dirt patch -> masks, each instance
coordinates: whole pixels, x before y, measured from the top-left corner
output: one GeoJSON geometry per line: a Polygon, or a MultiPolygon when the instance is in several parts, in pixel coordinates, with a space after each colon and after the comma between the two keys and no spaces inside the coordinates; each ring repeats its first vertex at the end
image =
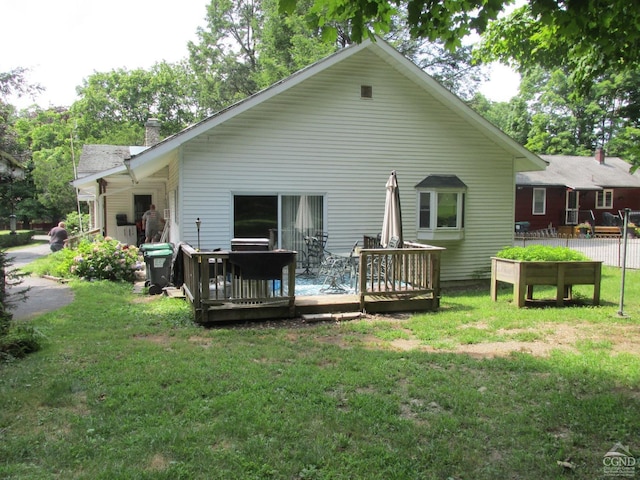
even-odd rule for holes
{"type": "Polygon", "coordinates": [[[166,345],[170,344],[172,340],[170,336],[157,334],[158,335],[136,335],[133,337],[137,340],[143,340],[160,345],[166,345]]]}
{"type": "Polygon", "coordinates": [[[617,354],[624,353],[640,355],[640,326],[624,325],[609,326],[605,330],[601,326],[590,324],[581,324],[571,325],[550,323],[541,325],[535,329],[526,329],[503,331],[497,332],[502,334],[515,335],[522,333],[537,333],[541,338],[531,341],[523,341],[511,340],[500,342],[488,342],[473,344],[459,345],[451,349],[436,349],[414,338],[402,339],[397,339],[390,342],[391,347],[400,350],[418,350],[434,352],[447,352],[465,354],[475,357],[482,358],[504,357],[517,352],[526,353],[541,357],[549,357],[554,350],[566,352],[577,352],[580,344],[589,344],[591,348],[601,348],[617,354]]]}
{"type": "MultiPolygon", "coordinates": [[[[501,330],[495,333],[507,338],[505,341],[487,342],[460,345],[450,348],[435,348],[413,336],[411,330],[402,327],[402,322],[412,315],[403,313],[387,315],[369,315],[359,321],[389,322],[406,334],[405,338],[388,341],[371,334],[359,334],[351,332],[347,335],[337,332],[327,332],[314,338],[317,342],[335,345],[342,348],[350,348],[356,345],[374,349],[390,348],[402,351],[418,350],[428,352],[465,354],[478,358],[505,357],[519,352],[541,357],[549,357],[553,351],[578,352],[581,344],[588,345],[591,349],[600,348],[614,354],[627,353],[640,356],[640,325],[601,325],[585,323],[570,324],[544,323],[530,329],[519,329],[501,330]],[[531,340],[507,339],[520,336],[536,338],[531,340]]],[[[282,328],[290,330],[285,337],[290,341],[295,342],[304,334],[303,330],[323,324],[334,325],[342,323],[334,320],[310,322],[302,319],[288,319],[258,322],[248,322],[218,325],[210,328],[236,328],[269,329],[282,328]]],[[[468,328],[484,329],[489,328],[489,324],[477,323],[468,328]]]]}

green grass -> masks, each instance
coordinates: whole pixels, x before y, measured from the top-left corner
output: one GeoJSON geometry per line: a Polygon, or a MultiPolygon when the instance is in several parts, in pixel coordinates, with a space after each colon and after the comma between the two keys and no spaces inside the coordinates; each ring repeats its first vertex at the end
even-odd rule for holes
{"type": "Polygon", "coordinates": [[[0,368],[0,478],[25,479],[357,479],[499,479],[602,478],[602,457],[617,441],[629,446],[636,455],[640,449],[640,362],[637,354],[618,352],[605,333],[622,328],[634,329],[640,314],[640,272],[627,272],[627,318],[617,318],[620,279],[618,270],[604,269],[601,307],[514,308],[508,287],[500,291],[498,302],[491,302],[487,285],[470,290],[445,292],[440,313],[279,328],[267,322],[205,329],[192,325],[189,307],[181,300],[133,295],[129,284],[71,282],[76,298],[73,304],[32,322],[48,338],[43,350],[0,368]],[[514,341],[530,342],[547,338],[561,325],[589,328],[604,335],[577,340],[570,351],[556,350],[544,358],[521,353],[491,359],[447,352],[457,347],[514,341]],[[567,460],[576,466],[574,473],[566,472],[555,462],[567,460]],[[415,348],[399,349],[396,342],[412,341],[415,348]]]}

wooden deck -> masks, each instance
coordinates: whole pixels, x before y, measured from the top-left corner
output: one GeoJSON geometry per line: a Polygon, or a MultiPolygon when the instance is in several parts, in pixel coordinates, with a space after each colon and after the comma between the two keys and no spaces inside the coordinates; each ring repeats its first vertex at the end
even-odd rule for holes
{"type": "Polygon", "coordinates": [[[329,314],[349,312],[383,313],[417,311],[431,311],[439,309],[440,289],[440,255],[443,248],[405,242],[404,248],[394,249],[371,248],[360,250],[358,258],[358,285],[356,294],[332,294],[313,296],[295,296],[296,268],[296,252],[279,250],[263,252],[207,252],[197,251],[189,246],[181,246],[181,252],[184,268],[184,282],[182,289],[193,310],[196,323],[207,324],[225,321],[297,318],[306,315],[329,314]],[[265,265],[266,271],[254,267],[255,262],[265,265]]]}

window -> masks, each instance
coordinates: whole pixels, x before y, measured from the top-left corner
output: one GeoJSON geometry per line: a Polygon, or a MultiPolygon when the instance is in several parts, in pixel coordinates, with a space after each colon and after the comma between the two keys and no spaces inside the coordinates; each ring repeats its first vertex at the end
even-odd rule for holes
{"type": "Polygon", "coordinates": [[[463,238],[466,185],[455,175],[430,175],[416,186],[418,193],[418,238],[430,240],[453,240],[463,238]]]}
{"type": "Polygon", "coordinates": [[[532,215],[544,215],[546,212],[546,188],[533,188],[533,196],[532,215]]]}
{"type": "Polygon", "coordinates": [[[613,209],[613,189],[606,189],[604,190],[596,192],[596,209],[613,209]]]}
{"type": "Polygon", "coordinates": [[[282,194],[264,195],[234,195],[233,230],[234,237],[253,238],[270,238],[280,248],[302,251],[305,246],[304,237],[323,231],[324,221],[324,195],[286,195],[282,194]]]}

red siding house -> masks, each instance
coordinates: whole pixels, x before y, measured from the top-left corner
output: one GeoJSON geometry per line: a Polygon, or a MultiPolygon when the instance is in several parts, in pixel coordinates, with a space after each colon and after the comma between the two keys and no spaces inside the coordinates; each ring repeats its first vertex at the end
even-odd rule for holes
{"type": "Polygon", "coordinates": [[[595,226],[620,225],[625,207],[635,211],[640,211],[640,173],[630,173],[631,164],[617,157],[606,158],[603,149],[598,149],[594,157],[551,155],[540,155],[549,164],[544,171],[516,173],[516,201],[515,214],[516,230],[526,229],[530,231],[576,225],[586,221],[595,226]]]}

